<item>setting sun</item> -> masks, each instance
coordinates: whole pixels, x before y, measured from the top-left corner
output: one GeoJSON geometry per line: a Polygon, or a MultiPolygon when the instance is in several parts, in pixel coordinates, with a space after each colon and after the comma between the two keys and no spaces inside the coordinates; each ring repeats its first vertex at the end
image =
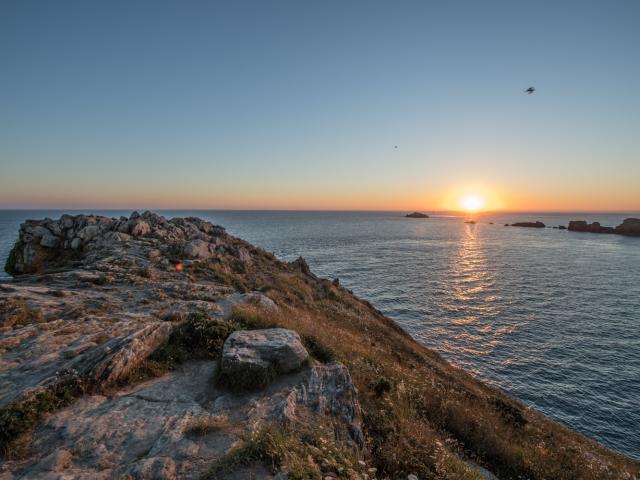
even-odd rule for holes
{"type": "Polygon", "coordinates": [[[468,212],[475,212],[481,210],[486,204],[485,199],[477,195],[465,195],[460,201],[460,205],[462,209],[468,212]]]}

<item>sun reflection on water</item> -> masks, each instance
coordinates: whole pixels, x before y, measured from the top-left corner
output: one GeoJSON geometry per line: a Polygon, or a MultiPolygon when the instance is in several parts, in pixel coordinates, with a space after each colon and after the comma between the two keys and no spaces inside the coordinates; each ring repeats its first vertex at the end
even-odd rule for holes
{"type": "MultiPolygon", "coordinates": [[[[497,302],[495,287],[496,280],[487,259],[485,244],[478,225],[466,224],[457,249],[451,259],[449,275],[443,277],[440,288],[448,294],[441,306],[451,320],[446,324],[438,328],[437,336],[442,339],[442,350],[456,353],[455,358],[489,355],[500,345],[500,336],[512,332],[500,324],[498,317],[500,312],[497,302]]],[[[468,368],[471,364],[464,360],[462,365],[468,368]]]]}

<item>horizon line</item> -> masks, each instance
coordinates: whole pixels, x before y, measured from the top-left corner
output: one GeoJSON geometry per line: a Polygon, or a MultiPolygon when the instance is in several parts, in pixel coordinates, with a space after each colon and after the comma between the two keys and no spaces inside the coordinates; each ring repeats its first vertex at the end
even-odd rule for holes
{"type": "Polygon", "coordinates": [[[517,213],[540,214],[564,214],[573,213],[596,214],[640,214],[640,209],[618,210],[590,210],[580,209],[572,210],[568,209],[562,210],[510,210],[506,209],[484,210],[473,212],[451,209],[363,209],[337,209],[305,208],[301,209],[289,208],[194,208],[156,207],[152,208],[146,207],[139,207],[135,208],[129,207],[75,207],[71,208],[61,207],[17,207],[0,207],[0,211],[38,211],[53,212],[68,211],[72,212],[91,211],[118,212],[126,211],[137,212],[149,211],[153,212],[162,211],[189,212],[189,211],[204,212],[216,211],[223,212],[300,212],[361,213],[406,213],[416,212],[436,214],[449,214],[454,213],[468,215],[503,214],[517,213]]]}

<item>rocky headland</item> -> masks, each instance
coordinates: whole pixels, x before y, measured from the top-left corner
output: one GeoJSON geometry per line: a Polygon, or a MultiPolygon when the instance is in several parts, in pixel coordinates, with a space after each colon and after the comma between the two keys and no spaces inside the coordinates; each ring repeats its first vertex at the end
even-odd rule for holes
{"type": "Polygon", "coordinates": [[[638,479],[640,465],[552,421],[446,363],[439,355],[417,343],[392,321],[335,281],[316,278],[303,259],[288,263],[229,234],[223,228],[195,218],[166,219],[150,212],[134,213],[129,217],[72,216],[24,222],[5,268],[15,279],[0,285],[0,479],[189,479],[193,478],[320,479],[478,479],[489,478],[568,479],[638,479]]]}

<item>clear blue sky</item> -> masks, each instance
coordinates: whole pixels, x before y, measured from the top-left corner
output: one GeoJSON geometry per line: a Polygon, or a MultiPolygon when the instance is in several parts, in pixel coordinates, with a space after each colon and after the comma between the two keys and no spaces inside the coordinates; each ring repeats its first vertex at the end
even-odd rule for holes
{"type": "Polygon", "coordinates": [[[178,1],[56,1],[4,0],[0,6],[0,207],[372,208],[449,208],[456,195],[479,191],[493,208],[563,210],[639,210],[640,201],[640,1],[293,1],[218,2],[178,1]],[[529,97],[522,91],[532,84],[539,90],[529,97]]]}

